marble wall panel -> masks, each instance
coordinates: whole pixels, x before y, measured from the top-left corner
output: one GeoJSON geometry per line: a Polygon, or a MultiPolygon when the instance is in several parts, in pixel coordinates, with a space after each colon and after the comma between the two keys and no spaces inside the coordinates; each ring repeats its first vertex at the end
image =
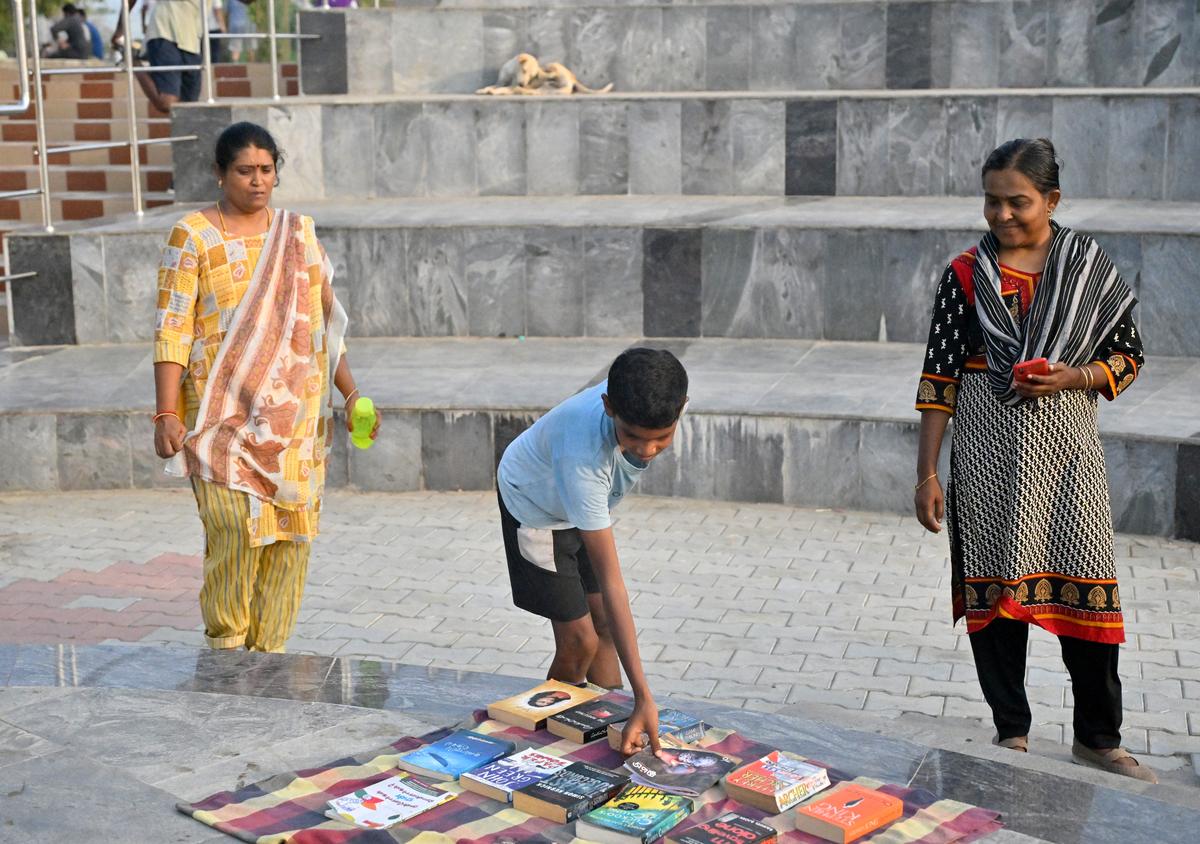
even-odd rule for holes
{"type": "MultiPolygon", "coordinates": [[[[733,192],[742,195],[779,195],[784,191],[786,146],[785,140],[786,104],[778,100],[739,100],[731,103],[730,114],[732,137],[733,192]]],[[[829,192],[833,192],[834,141],[831,135],[827,144],[828,148],[829,192]]],[[[813,162],[802,169],[814,175],[820,170],[821,162],[813,162]]],[[[810,133],[809,140],[815,147],[819,138],[810,133]]],[[[830,101],[831,110],[836,122],[836,105],[830,101]]],[[[807,125],[803,129],[815,128],[807,125]]]]}
{"type": "Polygon", "coordinates": [[[1053,137],[1057,147],[1059,142],[1056,136],[1052,136],[1052,100],[1048,98],[1018,97],[1002,97],[997,98],[997,110],[996,146],[1016,138],[1028,138],[1053,137]]]}
{"type": "Polygon", "coordinates": [[[57,459],[58,488],[62,490],[85,490],[130,488],[132,484],[130,442],[131,417],[102,414],[60,414],[57,419],[56,441],[58,450],[57,459]]]}
{"type": "Polygon", "coordinates": [[[744,417],[703,414],[685,414],[682,418],[672,447],[657,458],[640,483],[641,491],[647,494],[665,494],[705,499],[777,503],[783,500],[782,481],[787,423],[780,419],[765,417],[744,417]]]}
{"type": "Polygon", "coordinates": [[[316,233],[332,265],[332,287],[335,295],[349,317],[348,336],[357,336],[359,327],[356,323],[356,314],[353,275],[351,268],[351,240],[354,235],[353,229],[331,228],[316,224],[316,233]]]}
{"type": "Polygon", "coordinates": [[[570,46],[569,65],[581,81],[592,87],[601,87],[614,79],[616,67],[622,44],[629,34],[628,29],[632,21],[631,10],[625,9],[587,7],[576,10],[570,22],[570,46]]]}
{"type": "Polygon", "coordinates": [[[1142,75],[1137,84],[1149,86],[1191,86],[1196,84],[1198,36],[1197,9],[1196,4],[1171,0],[1143,0],[1142,27],[1140,42],[1139,70],[1142,75]]]}
{"type": "Polygon", "coordinates": [[[676,195],[682,193],[682,105],[680,101],[650,101],[627,103],[629,135],[629,193],[634,194],[659,194],[676,195]]]}
{"type": "Polygon", "coordinates": [[[883,89],[886,84],[887,32],[887,4],[878,2],[840,4],[841,48],[837,58],[837,87],[848,89],[883,89]]]}
{"type": "MultiPolygon", "coordinates": [[[[323,11],[300,11],[299,30],[306,34],[320,35],[320,40],[299,40],[301,86],[306,95],[345,94],[349,92],[348,83],[349,57],[346,50],[346,33],[348,21],[354,16],[343,14],[330,14],[323,11]]],[[[389,88],[375,91],[379,93],[390,89],[390,65],[386,77],[389,88]]],[[[386,53],[390,64],[390,48],[386,53]]]]}
{"type": "Polygon", "coordinates": [[[629,192],[629,131],[626,102],[617,101],[597,101],[584,101],[579,107],[580,176],[580,192],[584,194],[621,195],[629,192]]]}
{"type": "Polygon", "coordinates": [[[1167,150],[1169,103],[1162,98],[1114,98],[1109,101],[1107,142],[1108,146],[1107,168],[1108,180],[1104,196],[1122,199],[1161,199],[1164,194],[1165,161],[1167,150]]]}
{"type": "Polygon", "coordinates": [[[1175,519],[1173,535],[1178,538],[1194,542],[1200,541],[1200,446],[1188,443],[1177,445],[1177,460],[1175,502],[1175,519]]]}
{"type": "Polygon", "coordinates": [[[104,247],[105,305],[107,328],[107,342],[124,342],[151,341],[155,325],[157,273],[163,242],[162,234],[108,236],[104,247]]]}
{"type": "Polygon", "coordinates": [[[681,121],[682,186],[684,194],[730,194],[733,187],[733,150],[730,120],[731,104],[730,100],[703,100],[689,99],[682,102],[681,121]]]}
{"type": "Polygon", "coordinates": [[[1160,535],[1170,535],[1175,522],[1176,476],[1177,446],[1173,443],[1140,441],[1128,439],[1104,438],[1103,442],[1114,528],[1117,532],[1160,535]]]}
{"type": "Polygon", "coordinates": [[[784,191],[787,195],[833,195],[837,191],[839,107],[836,100],[789,100],[786,104],[785,124],[786,138],[785,184],[784,191]]]}
{"type": "Polygon", "coordinates": [[[694,91],[705,90],[707,41],[707,14],[704,8],[668,7],[663,9],[661,58],[662,78],[658,90],[671,91],[694,91]]]}
{"type": "Polygon", "coordinates": [[[951,34],[948,46],[950,61],[949,87],[974,88],[996,87],[999,79],[1000,47],[999,31],[1006,4],[988,2],[984,3],[953,3],[949,9],[951,34]]]}
{"type": "Polygon", "coordinates": [[[616,90],[624,92],[643,92],[659,90],[659,82],[661,63],[664,48],[663,41],[663,8],[638,8],[628,10],[630,23],[621,44],[617,63],[612,81],[616,90]]]}
{"type": "Polygon", "coordinates": [[[557,62],[567,63],[571,58],[571,32],[574,13],[572,9],[525,9],[527,46],[522,47],[522,51],[531,53],[537,57],[542,64],[557,62]]]}
{"type": "Polygon", "coordinates": [[[384,408],[386,415],[383,432],[369,450],[347,448],[349,484],[365,491],[392,492],[414,491],[422,489],[422,413],[384,408]]]}
{"type": "Polygon", "coordinates": [[[980,174],[981,168],[988,155],[997,145],[997,100],[991,97],[953,98],[946,101],[947,127],[947,150],[948,154],[945,192],[950,195],[967,196],[978,196],[980,189],[980,174]]]}
{"type": "Polygon", "coordinates": [[[1200,277],[1200,237],[1145,236],[1142,240],[1142,272],[1138,320],[1147,354],[1195,357],[1200,356],[1200,321],[1196,317],[1196,279],[1200,277]]]}
{"type": "Polygon", "coordinates": [[[493,488],[494,472],[494,451],[491,420],[486,412],[427,411],[421,413],[421,458],[425,489],[440,491],[459,490],[487,490],[493,488]]]}
{"type": "Polygon", "coordinates": [[[636,229],[599,228],[584,232],[582,245],[584,266],[585,333],[589,336],[637,337],[643,334],[643,306],[642,275],[643,263],[641,230],[636,229]]]}
{"type": "Polygon", "coordinates": [[[930,61],[930,88],[943,89],[950,87],[951,71],[951,53],[944,45],[948,45],[953,36],[953,16],[945,6],[938,6],[931,16],[931,24],[929,36],[931,46],[930,61]]]}
{"type": "MultiPolygon", "coordinates": [[[[391,39],[392,53],[393,90],[397,93],[470,93],[491,82],[490,76],[485,78],[484,53],[484,12],[480,10],[429,10],[395,9],[392,13],[391,28],[399,36],[391,39]]],[[[378,40],[378,29],[366,40],[378,40]]],[[[357,50],[358,41],[351,41],[357,50]]]]}
{"type": "Polygon", "coordinates": [[[579,104],[571,102],[539,102],[526,105],[526,177],[528,193],[532,195],[574,195],[580,191],[580,117],[579,104]]]}
{"type": "Polygon", "coordinates": [[[582,262],[582,231],[565,228],[526,229],[525,235],[526,333],[531,336],[582,336],[584,332],[584,279],[580,269],[582,262]]]}
{"type": "Polygon", "coordinates": [[[428,189],[428,148],[426,123],[420,103],[388,102],[373,105],[374,121],[373,131],[375,195],[386,197],[424,196],[428,189]]]}
{"type": "Polygon", "coordinates": [[[862,481],[857,459],[858,445],[858,424],[854,421],[814,419],[788,419],[786,423],[782,477],[783,503],[790,506],[807,507],[855,507],[859,498],[862,481]]]}
{"type": "Polygon", "coordinates": [[[643,321],[644,331],[647,337],[700,336],[701,324],[702,234],[701,229],[663,229],[645,228],[643,232],[643,321]]]}
{"type": "Polygon", "coordinates": [[[1110,146],[1108,142],[1110,109],[1108,98],[1061,97],[1053,99],[1052,134],[1046,136],[1053,139],[1057,152],[1064,161],[1060,177],[1063,193],[1066,197],[1102,197],[1107,195],[1110,171],[1108,157],[1110,146]]]}
{"type": "MultiPolygon", "coordinates": [[[[339,15],[346,19],[343,35],[345,57],[343,62],[345,78],[345,92],[352,94],[371,95],[403,92],[403,88],[396,86],[399,81],[403,84],[406,80],[398,80],[394,63],[394,42],[402,39],[379,38],[377,33],[390,31],[399,19],[393,16],[393,10],[382,9],[361,9],[352,14],[339,15]]],[[[319,52],[323,46],[323,41],[319,41],[312,52],[319,52]]],[[[315,93],[305,84],[305,93],[315,93]]]]}
{"type": "Polygon", "coordinates": [[[1169,200],[1184,201],[1200,200],[1200,99],[1193,96],[1171,97],[1169,103],[1168,142],[1167,158],[1165,168],[1165,198],[1169,200]]]}
{"type": "Polygon", "coordinates": [[[104,255],[104,238],[100,236],[74,235],[70,239],[71,277],[73,294],[74,320],[77,343],[88,344],[108,342],[107,309],[104,279],[105,270],[104,255]]]}
{"type": "Polygon", "coordinates": [[[1004,87],[1041,87],[1047,83],[1047,55],[1048,6],[1045,0],[1012,0],[998,5],[1001,16],[999,34],[999,84],[1004,87]]]}
{"type": "Polygon", "coordinates": [[[1132,0],[1095,0],[1093,23],[1090,42],[1091,50],[1088,57],[1090,84],[1097,87],[1125,87],[1140,84],[1138,37],[1138,20],[1141,4],[1132,0]]]}
{"type": "Polygon", "coordinates": [[[466,336],[469,331],[467,312],[467,286],[464,272],[462,228],[424,228],[407,230],[409,298],[413,323],[413,333],[417,336],[466,336]]]}
{"type": "Polygon", "coordinates": [[[804,9],[803,26],[799,26],[800,9],[793,5],[759,5],[750,8],[750,57],[749,86],[751,90],[775,90],[796,87],[824,89],[831,87],[829,79],[839,40],[837,9],[814,7],[804,9]]]}
{"type": "Polygon", "coordinates": [[[344,197],[366,198],[374,195],[376,183],[374,168],[376,159],[375,151],[374,106],[365,104],[347,105],[330,104],[322,107],[322,153],[325,195],[331,198],[344,197]]]}
{"type": "Polygon", "coordinates": [[[928,336],[934,296],[940,278],[951,258],[965,247],[965,243],[951,239],[948,232],[937,230],[923,231],[888,231],[883,233],[883,311],[886,328],[885,341],[924,343],[928,336]]]}
{"type": "Polygon", "coordinates": [[[426,123],[428,175],[428,195],[438,197],[470,196],[476,194],[476,172],[477,152],[476,148],[475,105],[468,102],[428,102],[423,105],[423,115],[426,123]]]}
{"type": "Polygon", "coordinates": [[[475,134],[475,175],[478,194],[482,196],[501,195],[525,195],[527,187],[527,138],[525,130],[525,106],[521,103],[496,102],[479,105],[476,111],[475,134]]]}
{"type": "Polygon", "coordinates": [[[864,421],[858,424],[859,438],[857,453],[857,466],[861,476],[861,490],[856,506],[866,510],[907,513],[912,511],[912,480],[918,446],[918,425],[909,423],[864,421]]]}
{"type": "Polygon", "coordinates": [[[930,88],[932,83],[932,21],[935,4],[931,2],[889,3],[887,14],[886,84],[889,89],[907,89],[930,88]]]}
{"type": "Polygon", "coordinates": [[[173,137],[196,135],[197,141],[175,143],[176,152],[173,156],[173,185],[177,202],[210,201],[214,195],[215,181],[212,170],[212,154],[218,135],[232,123],[232,109],[227,106],[184,105],[175,109],[172,116],[171,131],[173,137]]]}
{"type": "Polygon", "coordinates": [[[77,342],[74,320],[74,308],[71,275],[71,250],[69,237],[62,235],[21,236],[8,235],[9,269],[11,273],[37,272],[37,276],[8,283],[14,331],[12,337],[13,345],[40,345],[73,344],[77,342]]]}
{"type": "Polygon", "coordinates": [[[505,450],[516,438],[533,424],[541,414],[537,413],[494,413],[492,417],[494,452],[493,467],[497,467],[505,450]]]}
{"type": "Polygon", "coordinates": [[[939,98],[927,99],[895,100],[891,103],[889,115],[888,158],[888,193],[894,195],[942,195],[945,191],[947,173],[948,137],[946,102],[939,98]]]}
{"type": "Polygon", "coordinates": [[[349,312],[352,331],[357,336],[395,337],[412,335],[415,330],[409,277],[410,265],[406,232],[397,228],[379,229],[352,229],[347,232],[347,277],[343,283],[352,288],[353,310],[349,312]]]}
{"type": "Polygon", "coordinates": [[[483,11],[482,22],[483,52],[482,57],[482,74],[485,85],[496,84],[499,71],[503,64],[525,50],[528,24],[527,17],[521,10],[488,9],[483,11]]]}
{"type": "Polygon", "coordinates": [[[1092,31],[1096,17],[1092,3],[1075,0],[1051,0],[1048,4],[1048,36],[1047,81],[1050,86],[1086,86],[1091,78],[1091,57],[1092,31]]]}
{"type": "Polygon", "coordinates": [[[1142,273],[1142,260],[1141,238],[1137,235],[1127,235],[1108,233],[1103,233],[1096,236],[1097,242],[1113,262],[1119,273],[1135,294],[1140,297],[1142,273]]]}
{"type": "Polygon", "coordinates": [[[746,90],[749,86],[751,43],[751,8],[743,6],[714,6],[706,8],[706,88],[710,90],[746,90]]]}
{"type": "Polygon", "coordinates": [[[837,104],[837,126],[836,191],[838,195],[883,195],[887,194],[889,129],[889,102],[884,99],[840,99],[837,104]]]}
{"type": "Polygon", "coordinates": [[[525,270],[526,262],[523,232],[517,228],[496,228],[472,227],[463,231],[464,269],[467,287],[469,335],[478,337],[497,336],[515,337],[526,333],[525,270]]]}
{"type": "Polygon", "coordinates": [[[0,491],[56,491],[60,489],[58,470],[57,443],[57,420],[53,414],[7,414],[0,414],[0,491]]]}
{"type": "Polygon", "coordinates": [[[874,231],[839,230],[830,232],[826,239],[826,280],[821,289],[825,322],[825,338],[832,340],[874,341],[878,338],[883,308],[881,287],[883,275],[883,242],[874,231]]]}
{"type": "Polygon", "coordinates": [[[825,285],[825,233],[817,230],[791,229],[730,229],[708,229],[703,242],[703,289],[702,327],[704,336],[758,338],[823,338],[825,329],[822,289],[825,285]]]}
{"type": "Polygon", "coordinates": [[[280,172],[280,179],[272,198],[282,204],[293,201],[324,198],[325,179],[323,149],[313,141],[323,137],[323,108],[310,105],[288,105],[268,108],[266,126],[284,150],[287,162],[280,172]]]}

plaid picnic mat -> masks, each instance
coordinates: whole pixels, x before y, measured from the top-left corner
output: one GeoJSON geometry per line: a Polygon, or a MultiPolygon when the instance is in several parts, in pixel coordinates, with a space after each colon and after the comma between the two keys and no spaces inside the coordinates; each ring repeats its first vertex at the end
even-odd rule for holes
{"type": "MultiPolygon", "coordinates": [[[[584,840],[574,837],[574,824],[562,825],[529,815],[461,788],[456,782],[440,785],[458,797],[404,824],[385,830],[362,830],[325,817],[326,801],[399,773],[394,765],[399,754],[442,738],[452,730],[446,727],[420,737],[406,737],[377,750],[340,759],[320,767],[277,775],[234,791],[221,792],[194,803],[179,802],[178,810],[239,840],[256,844],[382,844],[386,842],[509,844],[515,842],[570,844],[584,840]]],[[[874,844],[944,844],[973,841],[1001,828],[997,812],[939,798],[926,790],[907,788],[861,777],[851,780],[901,798],[905,802],[903,818],[877,834],[860,840],[874,844]]],[[[603,740],[582,746],[542,730],[533,732],[491,720],[481,710],[470,728],[514,741],[519,749],[532,746],[566,758],[616,769],[624,759],[603,740]]],[[[732,732],[713,728],[697,745],[749,761],[774,749],[732,732]]],[[[729,799],[715,787],[697,799],[697,809],[683,824],[688,827],[731,810],[759,819],[767,814],[729,799]]],[[[791,826],[792,813],[786,812],[769,821],[780,831],[779,844],[820,844],[820,840],[791,826]]],[[[837,782],[852,778],[830,767],[830,779],[837,782]]]]}

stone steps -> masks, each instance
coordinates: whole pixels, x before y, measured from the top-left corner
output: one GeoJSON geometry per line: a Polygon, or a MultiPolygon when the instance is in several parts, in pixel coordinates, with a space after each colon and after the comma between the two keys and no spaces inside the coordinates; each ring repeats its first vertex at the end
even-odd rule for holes
{"type": "MultiPolygon", "coordinates": [[[[429,95],[355,98],[316,97],[279,104],[196,105],[178,109],[173,133],[199,135],[199,150],[210,150],[220,129],[238,119],[266,124],[293,158],[284,175],[283,195],[307,199],[521,195],[721,195],[978,196],[979,170],[989,150],[1013,137],[1052,137],[1064,161],[1063,190],[1067,198],[1200,200],[1200,89],[1060,89],[1010,91],[774,92],[639,94],[562,98],[429,95]]],[[[207,155],[180,156],[176,186],[181,201],[207,197],[212,187],[207,155]]]]}
{"type": "Polygon", "coordinates": [[[1080,0],[1057,4],[1002,0],[947,0],[943,2],[727,2],[646,3],[626,0],[545,3],[504,0],[472,0],[468,2],[398,4],[397,8],[303,12],[302,31],[323,33],[322,41],[302,42],[304,85],[306,92],[360,94],[466,92],[494,83],[499,66],[518,52],[531,52],[543,61],[564,61],[584,83],[597,87],[612,81],[619,91],[965,88],[1067,86],[1080,87],[1196,85],[1200,68],[1196,5],[1185,0],[1145,3],[1080,0]]]}
{"type": "MultiPolygon", "coordinates": [[[[674,349],[690,372],[690,401],[674,446],[646,473],[640,492],[710,499],[909,512],[918,419],[912,405],[923,349],[921,344],[698,339],[356,339],[347,343],[358,381],[386,415],[384,434],[371,451],[349,453],[346,436],[338,435],[330,469],[330,485],[389,491],[492,488],[496,456],[537,415],[603,375],[612,358],[630,344],[648,342],[674,349]]],[[[146,488],[167,483],[153,454],[149,415],[153,399],[152,359],[149,344],[0,351],[0,490],[146,488]]],[[[1199,482],[1200,452],[1194,408],[1180,397],[1200,389],[1200,358],[1151,358],[1131,391],[1100,409],[1117,531],[1200,538],[1196,515],[1175,503],[1199,482]]]]}
{"type": "MultiPolygon", "coordinates": [[[[977,242],[983,228],[979,199],[938,198],[521,197],[510,198],[279,203],[313,216],[336,269],[335,283],[362,336],[683,336],[925,342],[935,282],[948,259],[977,242]]],[[[13,271],[37,270],[39,278],[13,284],[15,343],[27,345],[148,341],[152,331],[156,267],[167,230],[190,206],[150,211],[142,221],[122,220],[64,226],[53,235],[16,232],[8,240],[13,271]]],[[[1200,273],[1200,204],[1071,199],[1058,212],[1063,223],[1095,235],[1136,290],[1140,300],[1137,316],[1149,354],[1200,357],[1200,303],[1193,281],[1200,273]]]]}

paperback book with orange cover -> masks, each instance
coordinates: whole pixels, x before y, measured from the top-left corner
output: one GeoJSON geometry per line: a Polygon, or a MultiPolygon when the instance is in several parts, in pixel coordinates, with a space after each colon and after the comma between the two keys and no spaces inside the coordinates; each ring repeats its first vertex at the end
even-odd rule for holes
{"type": "Polygon", "coordinates": [[[837,844],[847,844],[888,825],[903,815],[903,804],[900,799],[853,783],[839,783],[823,796],[797,809],[795,818],[796,828],[837,844]]]}

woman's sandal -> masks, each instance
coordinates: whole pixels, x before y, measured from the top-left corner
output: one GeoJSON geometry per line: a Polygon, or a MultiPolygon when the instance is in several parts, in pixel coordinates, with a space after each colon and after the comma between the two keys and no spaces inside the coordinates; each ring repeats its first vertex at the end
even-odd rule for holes
{"type": "Polygon", "coordinates": [[[1158,780],[1153,771],[1142,765],[1127,751],[1122,748],[1091,749],[1075,740],[1072,747],[1072,756],[1076,763],[1095,767],[1116,774],[1156,784],[1158,780]],[[1134,764],[1120,764],[1123,759],[1132,759],[1134,764]]]}
{"type": "Polygon", "coordinates": [[[1022,752],[1028,752],[1028,736],[1009,737],[1005,739],[1001,739],[997,736],[993,738],[993,744],[1004,748],[1016,750],[1022,752]]]}

